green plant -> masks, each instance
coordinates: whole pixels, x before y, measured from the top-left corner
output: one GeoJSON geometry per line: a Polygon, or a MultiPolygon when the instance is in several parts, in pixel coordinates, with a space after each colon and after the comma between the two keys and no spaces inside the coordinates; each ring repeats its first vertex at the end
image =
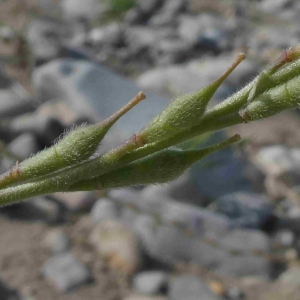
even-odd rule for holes
{"type": "Polygon", "coordinates": [[[179,97],[139,133],[133,135],[128,141],[100,156],[92,158],[100,142],[113,124],[130,109],[141,101],[145,99],[145,95],[141,92],[125,106],[105,121],[94,125],[79,128],[67,134],[53,146],[18,164],[0,177],[0,205],[10,204],[29,197],[56,192],[62,192],[111,188],[142,184],[157,184],[169,181],[177,177],[191,165],[205,156],[226,146],[239,141],[240,137],[236,135],[220,143],[201,150],[180,150],[174,147],[182,142],[204,134],[238,124],[269,117],[284,110],[298,107],[300,100],[300,46],[296,46],[284,52],[283,56],[271,66],[261,72],[255,79],[242,89],[211,109],[207,109],[207,104],[221,84],[246,56],[240,53],[232,65],[225,73],[212,83],[197,92],[179,97]]]}

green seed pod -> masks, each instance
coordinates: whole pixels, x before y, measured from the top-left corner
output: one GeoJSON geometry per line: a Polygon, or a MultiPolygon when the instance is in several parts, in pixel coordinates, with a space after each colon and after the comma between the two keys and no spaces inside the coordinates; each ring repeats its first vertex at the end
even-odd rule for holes
{"type": "Polygon", "coordinates": [[[137,96],[132,99],[129,103],[107,119],[102,122],[93,125],[80,127],[72,131],[65,136],[54,145],[40,152],[34,156],[24,161],[20,164],[17,163],[15,167],[0,178],[0,188],[7,185],[21,180],[25,180],[34,177],[40,176],[76,164],[85,160],[95,153],[100,143],[110,128],[114,125],[116,121],[138,103],[146,97],[141,91],[137,96]]]}
{"type": "Polygon", "coordinates": [[[188,168],[197,161],[214,152],[240,140],[240,135],[236,135],[224,141],[210,147],[199,150],[187,151],[171,148],[163,150],[135,161],[123,167],[89,180],[79,182],[69,187],[68,191],[91,190],[125,187],[125,186],[147,184],[161,184],[172,180],[178,177],[188,168]]]}
{"type": "Polygon", "coordinates": [[[139,135],[145,144],[159,141],[167,139],[177,134],[197,125],[205,111],[207,105],[209,101],[223,82],[237,66],[246,56],[243,54],[239,54],[238,58],[226,72],[212,83],[208,85],[199,91],[198,92],[185,95],[178,98],[173,102],[142,131],[139,135]]]}
{"type": "Polygon", "coordinates": [[[286,83],[271,89],[265,93],[258,97],[252,102],[247,105],[245,109],[241,110],[239,113],[243,119],[245,123],[251,121],[262,119],[276,114],[282,112],[283,110],[297,108],[300,104],[300,76],[292,79],[286,83]]]}
{"type": "Polygon", "coordinates": [[[300,67],[299,69],[300,62],[299,58],[300,54],[300,45],[292,47],[287,50],[285,50],[281,56],[275,63],[259,74],[259,76],[255,79],[255,83],[250,92],[248,98],[248,103],[253,101],[259,96],[269,89],[279,85],[295,77],[300,75],[300,67]]]}

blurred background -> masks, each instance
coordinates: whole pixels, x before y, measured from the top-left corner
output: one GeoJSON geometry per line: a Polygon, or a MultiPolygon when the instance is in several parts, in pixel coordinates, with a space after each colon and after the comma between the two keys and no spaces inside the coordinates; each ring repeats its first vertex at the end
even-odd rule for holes
{"type": "MultiPolygon", "coordinates": [[[[240,133],[243,139],[239,145],[219,152],[198,163],[176,181],[160,186],[137,187],[99,192],[58,193],[40,197],[0,209],[0,300],[24,299],[31,300],[65,299],[138,300],[300,300],[300,117],[298,111],[281,113],[269,119],[206,135],[183,144],[183,148],[198,148],[221,140],[229,134],[240,133]]],[[[0,0],[0,168],[1,174],[18,162],[51,145],[60,135],[76,126],[93,123],[107,117],[129,101],[141,89],[148,98],[121,118],[105,138],[99,149],[101,153],[122,142],[133,133],[138,131],[178,95],[195,91],[209,83],[226,70],[239,52],[244,51],[248,57],[228,78],[213,97],[211,105],[218,103],[252,80],[263,67],[278,58],[284,49],[298,44],[300,36],[300,0],[0,0]]]]}

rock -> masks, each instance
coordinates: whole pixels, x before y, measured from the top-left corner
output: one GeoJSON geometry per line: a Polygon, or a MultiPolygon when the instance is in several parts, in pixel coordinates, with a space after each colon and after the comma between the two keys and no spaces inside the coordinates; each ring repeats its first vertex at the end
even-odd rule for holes
{"type": "Polygon", "coordinates": [[[222,262],[218,267],[213,269],[213,272],[220,275],[237,277],[250,276],[255,276],[265,280],[269,279],[272,266],[271,262],[266,259],[262,257],[250,255],[244,255],[240,256],[233,256],[229,257],[222,262]]]}
{"type": "Polygon", "coordinates": [[[261,148],[254,158],[254,161],[256,164],[267,176],[265,183],[266,188],[270,196],[275,199],[279,199],[287,196],[288,191],[289,187],[298,185],[300,181],[300,171],[299,173],[300,161],[299,148],[288,148],[284,146],[280,145],[274,145],[270,146],[261,148]]]}
{"type": "Polygon", "coordinates": [[[273,209],[270,202],[267,197],[261,194],[238,192],[233,193],[225,195],[221,197],[216,200],[217,211],[229,217],[232,221],[233,226],[240,228],[259,228],[268,221],[272,215],[272,211],[273,209]]]}
{"type": "Polygon", "coordinates": [[[157,225],[154,229],[149,228],[148,231],[139,229],[139,233],[142,241],[148,255],[158,261],[169,265],[173,265],[179,263],[187,263],[192,262],[194,263],[210,269],[219,265],[229,257],[229,254],[225,251],[210,245],[204,242],[203,238],[195,236],[191,236],[187,233],[185,234],[183,230],[180,230],[173,226],[161,226],[157,225]],[[143,236],[141,235],[145,233],[149,235],[143,236]]]}
{"type": "Polygon", "coordinates": [[[109,1],[89,0],[87,0],[83,2],[79,0],[63,0],[61,3],[61,7],[64,15],[66,19],[75,20],[86,19],[90,21],[91,21],[100,15],[100,13],[104,13],[110,8],[109,1]]]}
{"type": "Polygon", "coordinates": [[[24,299],[17,290],[11,289],[1,278],[0,280],[0,290],[1,300],[20,300],[24,299]]]}
{"type": "Polygon", "coordinates": [[[96,28],[93,28],[90,32],[88,36],[88,41],[94,45],[99,46],[106,46],[104,47],[111,46],[117,46],[121,44],[123,39],[123,31],[121,25],[117,23],[110,23],[108,25],[96,28]]]}
{"type": "Polygon", "coordinates": [[[55,224],[60,223],[65,220],[66,215],[66,211],[56,202],[44,197],[37,197],[28,200],[25,202],[18,203],[14,205],[1,208],[1,214],[2,214],[13,220],[15,219],[25,221],[42,221],[51,224],[55,224]]]}
{"type": "Polygon", "coordinates": [[[60,193],[55,193],[55,198],[59,201],[64,204],[64,205],[69,211],[74,212],[90,212],[90,211],[97,199],[96,195],[92,192],[84,191],[79,191],[77,192],[60,193]]]}
{"type": "Polygon", "coordinates": [[[125,300],[167,300],[167,298],[159,296],[150,296],[142,295],[137,293],[133,293],[129,295],[122,299],[125,300]]]}
{"type": "Polygon", "coordinates": [[[35,103],[26,91],[18,84],[14,84],[10,87],[12,88],[0,90],[0,99],[1,97],[0,106],[0,115],[1,119],[12,118],[21,115],[25,113],[35,111],[35,103]]]}
{"type": "Polygon", "coordinates": [[[166,26],[174,26],[178,24],[177,19],[178,14],[186,10],[187,6],[187,1],[185,0],[173,0],[171,1],[165,1],[158,13],[153,16],[152,17],[148,22],[149,24],[157,27],[166,26]]]}
{"type": "Polygon", "coordinates": [[[293,160],[293,156],[291,150],[285,146],[281,145],[274,145],[261,148],[254,158],[255,163],[268,175],[272,175],[276,176],[287,173],[295,172],[299,169],[300,161],[293,160]]]}
{"type": "Polygon", "coordinates": [[[276,282],[270,289],[268,289],[262,293],[262,296],[264,300],[280,300],[284,299],[293,300],[298,300],[299,296],[299,287],[287,284],[284,284],[276,282]]]}
{"type": "Polygon", "coordinates": [[[54,117],[41,115],[37,114],[27,114],[16,118],[15,118],[10,122],[9,126],[12,131],[13,132],[18,135],[27,132],[34,134],[37,137],[42,149],[46,146],[51,146],[55,139],[56,139],[63,133],[65,128],[58,119],[54,117]]]}
{"type": "MultiPolygon", "coordinates": [[[[253,189],[251,184],[246,176],[243,164],[236,156],[231,147],[227,147],[210,155],[191,167],[191,175],[197,186],[201,194],[207,198],[214,199],[227,194],[235,192],[238,190],[246,192],[251,192],[253,189]]],[[[225,139],[225,136],[223,132],[214,132],[205,142],[201,144],[201,147],[205,147],[206,145],[215,143],[225,139]]]]}
{"type": "Polygon", "coordinates": [[[137,7],[139,11],[146,15],[150,15],[156,11],[157,9],[161,7],[163,1],[157,0],[139,0],[137,4],[137,7]]]}
{"type": "Polygon", "coordinates": [[[122,189],[109,192],[109,197],[115,201],[123,205],[127,205],[132,207],[139,213],[147,213],[156,216],[161,219],[167,224],[173,224],[175,223],[189,231],[209,237],[213,237],[221,235],[229,229],[231,225],[228,218],[205,209],[202,209],[194,205],[191,205],[179,202],[167,197],[151,197],[151,195],[147,195],[147,197],[143,197],[143,192],[140,193],[125,189],[122,189]]]}
{"type": "Polygon", "coordinates": [[[205,282],[204,282],[199,278],[195,276],[189,275],[180,275],[170,280],[170,285],[169,296],[168,294],[170,300],[199,300],[197,299],[206,300],[213,300],[222,299],[217,296],[213,294],[211,290],[208,287],[205,282]]]}
{"type": "Polygon", "coordinates": [[[108,261],[109,266],[114,269],[120,272],[128,275],[132,275],[138,270],[142,263],[141,254],[137,239],[130,229],[128,228],[122,223],[114,221],[103,221],[96,226],[92,232],[90,240],[97,250],[99,255],[108,261]]]}
{"type": "Polygon", "coordinates": [[[44,117],[57,118],[62,122],[64,128],[65,127],[70,127],[74,125],[74,123],[80,125],[84,123],[91,123],[86,120],[78,124],[79,118],[78,114],[77,114],[68,106],[61,100],[50,100],[45,103],[39,106],[39,107],[36,112],[39,115],[43,115],[44,117]]]}
{"type": "Polygon", "coordinates": [[[38,142],[34,134],[27,132],[29,133],[24,133],[20,135],[10,143],[8,145],[8,150],[10,151],[17,157],[21,160],[27,158],[41,150],[38,142]]]}
{"type": "Polygon", "coordinates": [[[157,43],[154,44],[151,50],[151,54],[153,58],[157,65],[168,65],[182,62],[187,58],[190,53],[192,49],[186,45],[186,42],[177,38],[168,38],[170,39],[165,39],[161,40],[157,43]]]}
{"type": "Polygon", "coordinates": [[[192,262],[227,276],[260,276],[264,278],[268,278],[271,267],[271,263],[263,258],[251,255],[251,251],[257,250],[265,253],[269,253],[270,245],[270,241],[268,237],[261,232],[253,231],[234,231],[227,233],[220,234],[218,239],[214,239],[209,236],[205,239],[200,235],[189,235],[184,229],[180,230],[174,226],[166,226],[156,222],[152,216],[140,215],[135,220],[132,226],[135,232],[139,238],[145,252],[152,258],[165,264],[173,265],[179,263],[187,263],[192,262]],[[232,256],[231,252],[241,252],[236,256],[232,256]],[[216,241],[218,246],[213,243],[216,241]]]}
{"type": "Polygon", "coordinates": [[[147,20],[145,14],[142,13],[138,8],[134,7],[130,9],[125,13],[124,20],[124,24],[133,25],[145,24],[145,23],[147,20]]]}
{"type": "Polygon", "coordinates": [[[143,51],[151,49],[158,42],[165,39],[170,37],[174,32],[174,30],[169,28],[161,28],[159,31],[154,28],[141,26],[133,26],[135,27],[130,27],[125,30],[125,42],[130,50],[133,54],[138,53],[143,50],[143,51]]]}
{"type": "Polygon", "coordinates": [[[234,288],[230,288],[227,293],[227,298],[228,296],[229,300],[242,300],[246,299],[246,297],[242,290],[241,290],[237,287],[232,287],[234,288]]]}
{"type": "Polygon", "coordinates": [[[276,232],[273,238],[275,245],[279,245],[279,246],[287,248],[291,248],[292,247],[295,240],[295,233],[292,231],[288,229],[281,229],[276,232]]]}
{"type": "Polygon", "coordinates": [[[42,268],[42,274],[54,284],[56,288],[63,292],[69,292],[74,290],[87,283],[93,282],[93,277],[90,270],[86,266],[70,253],[61,253],[63,254],[58,254],[48,259],[42,268]]]}
{"type": "Polygon", "coordinates": [[[282,12],[282,10],[292,5],[293,3],[293,1],[289,0],[264,0],[259,3],[259,8],[263,11],[271,14],[275,14],[275,15],[282,12]]]}
{"type": "Polygon", "coordinates": [[[278,280],[278,282],[295,286],[299,287],[300,285],[300,268],[298,267],[293,267],[287,270],[283,273],[281,275],[278,280]]]}
{"type": "MultiPolygon", "coordinates": [[[[13,41],[16,36],[15,32],[11,27],[7,26],[1,26],[0,29],[0,37],[4,42],[8,43],[12,41],[13,41]]],[[[3,88],[2,86],[1,88],[3,88]]],[[[1,72],[2,74],[2,71],[1,72]]]]}
{"type": "Polygon", "coordinates": [[[119,209],[117,205],[115,203],[108,199],[104,198],[100,198],[100,199],[96,201],[92,208],[91,213],[92,219],[93,217],[94,222],[99,223],[103,221],[110,220],[118,220],[119,216],[119,209]]]}
{"type": "Polygon", "coordinates": [[[271,247],[271,243],[270,239],[266,234],[261,231],[255,230],[242,230],[237,229],[229,231],[222,236],[218,241],[222,248],[232,252],[239,252],[239,251],[251,253],[252,252],[258,252],[269,253],[271,247]]]}
{"type": "Polygon", "coordinates": [[[156,295],[161,293],[165,290],[167,289],[168,279],[168,274],[162,271],[145,271],[143,272],[138,274],[134,276],[133,281],[133,289],[143,294],[152,295],[156,295]]]}
{"type": "MultiPolygon", "coordinates": [[[[266,56],[270,61],[270,59],[267,55],[266,49],[271,48],[276,49],[280,49],[280,54],[283,49],[289,48],[289,45],[297,45],[298,41],[297,33],[293,30],[282,27],[277,27],[263,26],[258,29],[251,35],[249,39],[248,44],[254,53],[260,53],[260,56],[266,56]],[[279,36],[283,37],[281,39],[275,38],[279,36]]],[[[272,59],[276,59],[276,57],[270,57],[272,59]]],[[[278,56],[278,53],[275,55],[278,56]]]]}
{"type": "Polygon", "coordinates": [[[54,229],[47,233],[44,243],[47,248],[49,248],[52,253],[55,254],[67,252],[70,250],[70,240],[67,235],[63,232],[59,230],[54,229]]]}
{"type": "Polygon", "coordinates": [[[194,46],[201,44],[201,36],[203,37],[212,30],[218,30],[223,31],[225,26],[224,27],[225,22],[222,17],[208,13],[203,13],[196,16],[183,15],[179,18],[179,22],[178,31],[179,36],[187,42],[194,46]]]}
{"type": "MultiPolygon", "coordinates": [[[[52,62],[35,70],[33,74],[33,81],[36,89],[44,99],[51,99],[55,98],[64,99],[77,112],[82,116],[97,118],[106,118],[119,109],[124,105],[138,93],[140,89],[132,83],[102,66],[85,61],[79,61],[68,59],[61,59],[52,62]]],[[[155,116],[162,111],[164,107],[168,104],[167,100],[148,94],[147,95],[147,100],[140,103],[119,120],[116,128],[122,129],[122,140],[131,134],[136,132],[155,116]]]]}
{"type": "Polygon", "coordinates": [[[186,172],[177,179],[169,183],[159,186],[146,186],[141,192],[141,198],[171,198],[180,202],[189,203],[202,206],[208,204],[206,199],[204,198],[196,187],[190,175],[190,172],[186,172]]]}
{"type": "Polygon", "coordinates": [[[48,19],[44,18],[36,18],[29,23],[26,34],[33,55],[38,65],[46,62],[59,56],[62,46],[62,38],[67,34],[67,30],[66,26],[62,23],[55,20],[48,19]]]}
{"type": "Polygon", "coordinates": [[[188,5],[188,1],[186,0],[166,0],[161,10],[167,13],[168,13],[174,17],[181,12],[182,12],[186,9],[188,5]]]}

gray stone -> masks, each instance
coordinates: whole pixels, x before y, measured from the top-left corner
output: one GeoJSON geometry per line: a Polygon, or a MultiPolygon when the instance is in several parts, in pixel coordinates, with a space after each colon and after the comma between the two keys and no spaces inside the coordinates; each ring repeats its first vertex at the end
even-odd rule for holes
{"type": "Polygon", "coordinates": [[[138,8],[134,7],[130,9],[125,13],[124,20],[124,24],[133,25],[135,25],[144,24],[147,19],[145,16],[138,8]]]}
{"type": "Polygon", "coordinates": [[[192,262],[200,265],[206,268],[211,269],[220,265],[230,257],[229,253],[204,242],[202,237],[190,236],[184,233],[184,231],[172,226],[159,226],[154,233],[151,245],[147,250],[147,253],[152,257],[161,262],[173,265],[177,263],[188,263],[192,262]]]}
{"type": "Polygon", "coordinates": [[[39,18],[41,19],[35,19],[29,23],[26,34],[31,50],[32,48],[34,58],[39,62],[39,61],[43,62],[48,61],[58,56],[59,56],[62,46],[62,40],[67,30],[66,26],[62,23],[55,20],[48,19],[44,18],[45,19],[39,18]]]}
{"type": "MultiPolygon", "coordinates": [[[[21,115],[25,113],[35,111],[35,104],[31,97],[24,88],[20,85],[15,83],[7,89],[0,90],[0,99],[1,97],[0,106],[0,118],[2,119],[15,117],[21,115]]],[[[7,83],[2,83],[5,84],[7,83]]]]}
{"type": "Polygon", "coordinates": [[[122,42],[123,32],[121,25],[117,23],[110,23],[108,25],[96,28],[93,28],[90,32],[88,36],[88,41],[97,46],[104,46],[106,47],[110,45],[115,46],[117,46],[122,42]]]}
{"type": "Polygon", "coordinates": [[[64,253],[62,254],[58,254],[48,259],[42,268],[42,272],[45,277],[53,282],[56,288],[63,292],[69,292],[74,290],[78,288],[83,284],[90,283],[93,279],[92,275],[89,269],[75,257],[70,253],[64,253]]]}
{"type": "Polygon", "coordinates": [[[52,224],[56,224],[61,222],[65,220],[66,214],[65,209],[58,203],[48,198],[42,197],[38,197],[27,200],[28,201],[15,204],[15,205],[3,207],[1,210],[1,214],[6,215],[9,219],[13,219],[25,221],[42,221],[46,223],[52,224]]]}
{"type": "Polygon", "coordinates": [[[61,7],[65,18],[70,19],[85,19],[90,20],[90,21],[94,19],[102,13],[105,13],[110,7],[109,1],[89,0],[84,1],[84,2],[80,0],[63,0],[61,3],[61,7]]]}
{"type": "Polygon", "coordinates": [[[0,280],[0,290],[1,300],[20,300],[24,299],[18,291],[11,288],[1,279],[0,280]]]}
{"type": "Polygon", "coordinates": [[[57,118],[50,116],[41,115],[35,114],[27,114],[14,119],[10,123],[9,128],[16,134],[21,134],[27,132],[33,133],[38,139],[40,143],[43,148],[50,145],[64,132],[65,128],[57,118]]]}
{"type": "Polygon", "coordinates": [[[165,39],[161,40],[157,43],[154,43],[154,44],[151,50],[151,54],[156,64],[161,65],[168,65],[182,62],[188,56],[191,51],[191,48],[186,45],[186,42],[177,38],[168,38],[170,39],[165,39]]]}
{"type": "Polygon", "coordinates": [[[185,40],[189,43],[195,45],[199,44],[199,37],[208,30],[209,31],[213,29],[219,29],[224,28],[225,21],[219,16],[207,13],[202,13],[201,15],[195,16],[184,15],[179,18],[179,23],[178,32],[180,37],[185,40]]]}
{"type": "Polygon", "coordinates": [[[163,5],[159,11],[149,20],[149,24],[155,26],[163,26],[167,25],[169,26],[178,24],[177,23],[177,16],[181,13],[185,11],[187,7],[188,1],[184,0],[166,0],[168,1],[164,1],[163,5]]]}
{"type": "Polygon", "coordinates": [[[162,293],[167,287],[169,275],[166,273],[162,271],[144,271],[144,272],[136,274],[133,279],[133,289],[143,294],[152,295],[156,295],[162,293]]]}
{"type": "Polygon", "coordinates": [[[167,197],[157,197],[149,195],[143,196],[143,192],[136,192],[125,189],[122,189],[109,192],[109,197],[121,204],[131,206],[133,207],[141,213],[147,213],[158,217],[168,224],[176,223],[186,229],[194,233],[197,233],[209,237],[217,237],[230,229],[231,224],[228,218],[205,209],[200,208],[194,205],[179,202],[167,197]]]}
{"type": "Polygon", "coordinates": [[[39,219],[47,223],[54,224],[59,223],[65,220],[66,215],[65,214],[66,212],[64,208],[58,203],[50,198],[41,197],[37,197],[28,201],[31,208],[29,207],[27,208],[29,213],[31,211],[33,212],[31,213],[33,218],[39,219]]]}
{"type": "Polygon", "coordinates": [[[230,288],[227,293],[227,298],[228,296],[229,300],[241,300],[246,299],[246,297],[242,290],[237,287],[232,287],[234,288],[230,288]]]}
{"type": "Polygon", "coordinates": [[[172,300],[200,300],[198,299],[205,300],[216,300],[221,299],[214,294],[209,288],[205,282],[204,282],[198,277],[190,275],[181,275],[174,278],[170,281],[169,299],[172,300]]]}
{"type": "Polygon", "coordinates": [[[295,233],[292,231],[288,229],[281,229],[276,232],[273,238],[274,243],[282,247],[288,248],[292,247],[295,240],[295,233]]]}
{"type": "Polygon", "coordinates": [[[67,252],[70,250],[70,245],[71,245],[69,237],[63,232],[60,230],[52,230],[54,231],[50,231],[45,238],[45,243],[47,247],[48,248],[49,248],[52,253],[55,254],[67,252]]]}
{"type": "Polygon", "coordinates": [[[174,16],[175,16],[179,13],[184,11],[187,8],[188,2],[187,0],[169,0],[165,1],[164,5],[162,8],[162,10],[174,16]]]}
{"type": "Polygon", "coordinates": [[[220,245],[223,249],[227,249],[229,251],[238,252],[240,251],[244,253],[246,252],[250,253],[254,251],[262,252],[267,253],[271,250],[271,243],[270,239],[266,234],[261,231],[255,230],[245,230],[237,229],[229,231],[222,236],[218,241],[220,245]]]}
{"type": "Polygon", "coordinates": [[[213,269],[214,272],[221,275],[237,277],[250,276],[255,276],[267,280],[269,279],[272,267],[272,263],[266,259],[262,257],[250,255],[243,255],[241,256],[232,256],[225,259],[217,268],[213,269]]]}
{"type": "Polygon", "coordinates": [[[291,45],[297,45],[298,41],[297,33],[293,30],[284,27],[280,27],[260,26],[250,37],[248,43],[249,47],[256,53],[263,53],[267,48],[280,49],[280,50],[287,48],[291,45]],[[281,36],[280,40],[277,36],[281,36]]]}
{"type": "Polygon", "coordinates": [[[56,193],[55,195],[56,199],[66,207],[69,211],[82,213],[83,212],[90,212],[93,206],[97,199],[95,193],[87,191],[77,191],[79,192],[61,193],[56,193]]]}
{"type": "Polygon", "coordinates": [[[103,258],[107,260],[109,266],[114,269],[124,274],[132,276],[141,267],[143,263],[142,254],[138,239],[132,230],[121,222],[115,221],[103,221],[96,226],[93,230],[90,236],[90,242],[94,245],[96,249],[98,254],[103,258]]]}
{"type": "Polygon", "coordinates": [[[166,38],[173,34],[174,30],[169,28],[161,28],[160,30],[156,30],[156,29],[151,27],[137,26],[133,26],[135,27],[130,27],[125,30],[125,42],[128,46],[130,50],[133,54],[138,52],[142,50],[148,50],[152,48],[157,42],[166,38]]]}
{"type": "Polygon", "coordinates": [[[139,0],[137,4],[138,9],[144,14],[149,15],[156,11],[162,4],[163,1],[157,0],[139,0]]]}
{"type": "MultiPolygon", "coordinates": [[[[70,59],[57,60],[37,69],[33,74],[33,82],[38,92],[48,98],[57,98],[64,99],[76,111],[81,115],[97,117],[97,119],[102,118],[106,118],[119,109],[124,105],[138,93],[140,89],[134,84],[102,66],[85,61],[78,61],[70,59]]],[[[123,117],[119,120],[116,126],[123,131],[123,139],[143,128],[146,123],[163,110],[169,101],[147,93],[147,100],[143,101],[131,110],[123,117]]]]}
{"type": "Polygon", "coordinates": [[[256,155],[254,160],[257,165],[268,175],[277,175],[289,172],[295,169],[299,169],[299,164],[295,166],[295,162],[291,159],[290,150],[286,146],[280,145],[271,145],[273,146],[262,147],[256,155]]]}
{"type": "Polygon", "coordinates": [[[10,143],[8,145],[8,149],[17,157],[21,160],[27,158],[41,150],[38,142],[34,134],[27,132],[29,133],[24,133],[19,136],[10,143]]]}
{"type": "MultiPolygon", "coordinates": [[[[197,164],[193,165],[191,169],[191,174],[201,194],[209,198],[214,199],[227,194],[232,193],[238,190],[249,192],[253,190],[252,186],[249,180],[247,179],[244,167],[242,163],[235,155],[234,151],[229,147],[227,147],[210,155],[202,160],[197,164]]],[[[224,132],[216,132],[209,137],[205,142],[201,144],[202,147],[216,143],[226,138],[224,132]]]]}
{"type": "Polygon", "coordinates": [[[207,200],[204,198],[196,187],[190,175],[189,170],[177,179],[169,183],[159,186],[148,186],[144,188],[141,192],[141,198],[171,198],[181,202],[194,204],[199,205],[208,205],[207,200]]]}
{"type": "Polygon", "coordinates": [[[270,202],[266,196],[261,194],[240,192],[236,192],[234,193],[225,195],[221,197],[216,200],[217,211],[227,216],[232,219],[232,223],[235,227],[250,228],[258,228],[262,225],[271,217],[272,213],[272,207],[270,202]]]}
{"type": "Polygon", "coordinates": [[[283,273],[281,275],[278,280],[279,282],[296,286],[300,287],[300,268],[298,267],[293,267],[287,270],[283,273]]]}
{"type": "Polygon", "coordinates": [[[94,222],[98,223],[107,220],[117,220],[119,216],[119,210],[116,204],[110,200],[105,198],[100,198],[93,206],[91,211],[91,215],[94,221],[94,222]]]}
{"type": "Polygon", "coordinates": [[[163,10],[163,11],[159,13],[154,15],[148,22],[149,25],[155,27],[159,28],[164,26],[177,27],[177,22],[178,24],[177,18],[175,18],[171,13],[167,13],[169,12],[163,10]]]}
{"type": "Polygon", "coordinates": [[[292,5],[293,1],[289,0],[264,0],[259,3],[259,7],[262,11],[273,14],[277,14],[281,12],[282,12],[282,10],[291,5],[292,5]]]}
{"type": "MultiPolygon", "coordinates": [[[[1,26],[0,29],[0,35],[1,39],[2,39],[6,42],[11,42],[16,36],[15,32],[11,27],[7,26],[1,26]]],[[[1,72],[2,74],[2,71],[1,72]]]]}

